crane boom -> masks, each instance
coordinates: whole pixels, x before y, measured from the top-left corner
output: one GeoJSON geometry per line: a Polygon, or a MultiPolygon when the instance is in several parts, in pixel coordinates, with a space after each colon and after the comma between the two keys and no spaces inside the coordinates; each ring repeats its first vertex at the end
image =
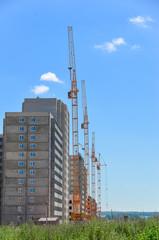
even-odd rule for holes
{"type": "Polygon", "coordinates": [[[85,84],[85,80],[83,80],[81,81],[82,87],[82,100],[83,114],[84,120],[82,124],[81,123],[81,128],[84,129],[84,145],[85,155],[84,159],[86,171],[86,182],[85,187],[86,185],[85,194],[85,215],[86,220],[90,220],[91,218],[91,208],[90,191],[90,174],[89,157],[89,126],[88,117],[87,106],[86,93],[85,84]]]}
{"type": "Polygon", "coordinates": [[[79,176],[79,154],[78,135],[78,93],[76,77],[76,70],[75,59],[74,46],[73,35],[72,26],[69,26],[68,29],[69,52],[69,66],[70,74],[71,86],[71,90],[68,94],[68,98],[73,100],[72,101],[72,139],[73,159],[73,220],[77,221],[82,219],[81,218],[81,199],[80,195],[79,176]]]}

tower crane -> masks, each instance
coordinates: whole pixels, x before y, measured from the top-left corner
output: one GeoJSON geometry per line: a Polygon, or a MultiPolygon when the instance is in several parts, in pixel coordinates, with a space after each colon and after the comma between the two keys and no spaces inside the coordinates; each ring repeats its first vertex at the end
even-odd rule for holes
{"type": "Polygon", "coordinates": [[[101,164],[100,157],[100,152],[99,155],[97,163],[97,192],[98,198],[97,209],[97,213],[100,218],[101,216],[101,212],[102,214],[101,209],[101,166],[108,166],[105,164],[101,164]]]}
{"type": "Polygon", "coordinates": [[[71,91],[68,92],[68,98],[73,100],[72,101],[72,140],[73,160],[73,210],[72,219],[76,221],[81,220],[81,200],[79,182],[79,154],[78,135],[78,93],[76,77],[76,73],[75,56],[74,48],[73,33],[72,26],[68,26],[68,32],[69,52],[69,65],[68,69],[70,70],[71,90],[71,91]]]}
{"type": "Polygon", "coordinates": [[[96,216],[96,173],[95,175],[96,171],[96,166],[97,158],[95,156],[95,132],[92,132],[92,147],[91,162],[91,193],[92,191],[91,198],[92,196],[91,203],[91,214],[92,216],[96,216]]]}
{"type": "Polygon", "coordinates": [[[86,220],[92,219],[91,218],[91,207],[90,190],[90,174],[89,157],[89,126],[88,117],[87,104],[86,93],[85,84],[85,80],[83,80],[81,81],[82,87],[82,99],[83,115],[84,119],[82,125],[81,123],[81,128],[84,129],[84,150],[85,152],[84,159],[86,171],[86,176],[85,193],[85,216],[86,220]]]}

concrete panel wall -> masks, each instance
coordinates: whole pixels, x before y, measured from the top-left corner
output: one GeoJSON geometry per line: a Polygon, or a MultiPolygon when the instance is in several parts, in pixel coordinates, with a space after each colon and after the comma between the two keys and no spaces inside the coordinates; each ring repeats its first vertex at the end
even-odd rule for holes
{"type": "Polygon", "coordinates": [[[36,196],[43,195],[47,195],[48,197],[48,187],[40,187],[42,186],[38,187],[35,188],[35,191],[32,195],[29,191],[29,190],[28,188],[27,193],[31,196],[36,196]]]}
{"type": "Polygon", "coordinates": [[[57,122],[62,131],[63,139],[63,158],[62,156],[63,162],[63,220],[66,220],[68,216],[68,205],[69,193],[68,180],[69,172],[68,167],[69,169],[69,162],[68,164],[69,158],[69,115],[67,107],[61,100],[58,100],[54,98],[47,99],[43,98],[35,98],[31,99],[25,99],[24,104],[23,102],[22,110],[24,113],[27,112],[50,112],[53,116],[57,122]]]}
{"type": "Polygon", "coordinates": [[[41,150],[37,151],[38,152],[34,151],[28,151],[28,158],[29,160],[33,159],[38,160],[42,160],[47,159],[48,161],[49,156],[49,152],[47,151],[39,151],[41,150]],[[32,152],[36,152],[35,153],[35,157],[31,157],[30,155],[32,152]]]}
{"type": "Polygon", "coordinates": [[[18,214],[16,215],[20,214],[24,214],[24,207],[22,207],[22,212],[18,212],[18,207],[14,206],[8,206],[4,208],[4,214],[9,214],[10,216],[10,213],[14,214],[18,214]]]}
{"type": "Polygon", "coordinates": [[[27,156],[26,152],[22,151],[14,152],[11,152],[9,151],[5,153],[5,159],[8,160],[17,160],[22,159],[26,160],[26,154],[27,156]],[[19,153],[21,152],[25,155],[22,157],[20,157],[19,153]]]}
{"type": "MultiPolygon", "coordinates": [[[[6,206],[15,206],[13,205],[17,206],[17,204],[19,196],[14,197],[16,196],[8,196],[10,197],[5,197],[5,199],[4,199],[6,203],[6,206]]],[[[23,198],[23,202],[20,204],[23,205],[25,204],[25,198],[23,198]]]]}
{"type": "MultiPolygon", "coordinates": [[[[25,190],[24,188],[22,193],[18,193],[18,187],[6,187],[4,193],[5,194],[4,197],[11,196],[24,196],[25,194],[25,190]]],[[[19,188],[21,187],[20,185],[19,188]]],[[[5,204],[7,204],[6,202],[5,204]]]]}
{"type": "MultiPolygon", "coordinates": [[[[20,174],[19,176],[18,169],[16,170],[12,169],[14,170],[4,170],[4,176],[7,178],[15,178],[22,177],[20,174]]],[[[23,177],[26,177],[26,170],[25,169],[21,169],[23,170],[23,177]]]]}
{"type": "Polygon", "coordinates": [[[17,224],[17,216],[22,215],[23,217],[22,222],[24,222],[31,217],[29,215],[38,216],[45,216],[43,208],[46,201],[49,203],[49,162],[50,142],[49,137],[50,121],[51,115],[48,113],[38,113],[34,114],[26,113],[6,113],[6,118],[4,122],[5,144],[4,154],[3,189],[3,213],[2,215],[3,223],[10,223],[11,219],[17,224]],[[19,119],[24,116],[24,123],[20,123],[19,119]],[[36,127],[36,131],[31,131],[31,125],[36,127]],[[31,119],[33,115],[35,118],[35,122],[31,123],[31,119]],[[35,149],[30,148],[32,143],[35,143],[35,149]],[[34,170],[36,175],[31,175],[30,170],[34,170]],[[35,141],[31,140],[31,135],[35,135],[35,141]],[[20,131],[20,126],[24,126],[24,131],[20,131]],[[19,166],[19,161],[23,161],[23,166],[19,166]],[[23,175],[19,175],[19,170],[23,170],[23,175]],[[30,184],[30,179],[34,179],[34,184],[30,184]],[[35,165],[31,166],[29,162],[34,161],[35,165]],[[34,197],[33,198],[35,202],[30,202],[30,197],[34,197]],[[21,135],[25,136],[23,140],[18,137],[21,135]],[[24,148],[20,149],[20,144],[24,144],[24,148]],[[20,189],[24,189],[22,193],[18,193],[20,189]],[[18,213],[18,206],[20,210],[22,206],[22,211],[18,213]],[[20,184],[20,179],[23,179],[23,184],[20,184]],[[22,197],[22,202],[19,201],[19,197],[22,197]],[[20,153],[22,153],[25,155],[20,157],[20,153]],[[31,157],[32,152],[36,156],[31,157]],[[34,205],[37,207],[32,208],[34,205]]]}
{"type": "Polygon", "coordinates": [[[28,186],[29,187],[35,187],[33,186],[38,187],[36,186],[41,187],[48,187],[48,178],[41,178],[41,177],[39,178],[35,178],[35,183],[34,184],[30,184],[30,179],[33,179],[30,177],[31,178],[27,180],[28,186]]]}

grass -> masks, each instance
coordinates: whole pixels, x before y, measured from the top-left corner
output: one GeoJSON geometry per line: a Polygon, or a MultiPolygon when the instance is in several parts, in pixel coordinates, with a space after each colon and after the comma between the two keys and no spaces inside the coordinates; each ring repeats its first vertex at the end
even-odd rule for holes
{"type": "Polygon", "coordinates": [[[11,225],[5,226],[0,227],[0,240],[104,240],[102,239],[111,240],[122,240],[126,239],[133,240],[159,240],[159,221],[156,219],[142,219],[140,220],[136,220],[124,222],[125,221],[118,221],[116,220],[108,222],[100,220],[94,220],[85,224],[79,223],[81,224],[68,223],[70,224],[64,224],[57,226],[36,226],[32,224],[25,224],[18,226],[11,225]]]}

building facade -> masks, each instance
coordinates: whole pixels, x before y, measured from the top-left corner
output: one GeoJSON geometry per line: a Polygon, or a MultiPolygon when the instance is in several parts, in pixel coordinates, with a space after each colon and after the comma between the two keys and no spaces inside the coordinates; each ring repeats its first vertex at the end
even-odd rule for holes
{"type": "Polygon", "coordinates": [[[63,170],[62,161],[62,145],[63,147],[62,138],[62,132],[51,114],[47,112],[40,113],[36,112],[25,112],[20,113],[5,113],[3,140],[4,144],[3,159],[3,172],[2,176],[3,180],[2,189],[2,223],[7,224],[11,222],[18,223],[22,223],[31,220],[36,220],[42,217],[57,217],[62,220],[62,168],[63,170]]]}
{"type": "MultiPolygon", "coordinates": [[[[86,187],[86,169],[84,165],[84,161],[83,157],[79,154],[79,184],[81,207],[81,212],[84,216],[85,212],[85,207],[86,187]]],[[[71,154],[69,157],[69,173],[70,171],[69,178],[69,220],[71,220],[71,214],[73,210],[72,208],[73,192],[73,157],[71,154]]]]}
{"type": "Polygon", "coordinates": [[[0,134],[0,226],[1,224],[1,213],[2,209],[1,211],[1,206],[2,192],[2,163],[3,149],[3,136],[4,135],[0,134]]]}
{"type": "Polygon", "coordinates": [[[63,171],[62,184],[63,194],[62,198],[63,212],[63,220],[68,220],[68,216],[69,212],[68,207],[69,209],[69,114],[67,106],[60,100],[55,99],[57,98],[41,98],[37,97],[37,98],[24,99],[24,101],[22,105],[22,111],[25,112],[50,112],[55,119],[61,129],[63,137],[63,171]]]}

